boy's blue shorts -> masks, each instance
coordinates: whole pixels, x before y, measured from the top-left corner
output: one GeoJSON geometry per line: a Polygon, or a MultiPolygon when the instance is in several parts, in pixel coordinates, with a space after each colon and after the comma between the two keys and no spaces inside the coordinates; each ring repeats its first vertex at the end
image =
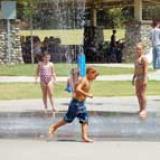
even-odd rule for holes
{"type": "Polygon", "coordinates": [[[69,105],[68,111],[67,112],[64,117],[64,121],[68,123],[70,123],[77,117],[80,123],[88,123],[88,114],[86,108],[84,104],[84,102],[81,102],[75,99],[72,99],[69,105]]]}

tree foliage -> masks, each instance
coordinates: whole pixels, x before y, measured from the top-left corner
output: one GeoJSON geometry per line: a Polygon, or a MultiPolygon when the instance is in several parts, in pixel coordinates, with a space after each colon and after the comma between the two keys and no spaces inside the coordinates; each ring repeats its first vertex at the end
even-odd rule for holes
{"type": "MultiPolygon", "coordinates": [[[[56,3],[60,1],[65,2],[68,0],[20,0],[16,0],[17,4],[17,17],[23,21],[28,21],[26,22],[30,25],[31,18],[33,21],[33,28],[45,29],[56,28],[60,28],[64,26],[60,26],[58,22],[62,21],[64,25],[67,24],[68,28],[78,27],[82,24],[79,24],[80,20],[80,18],[75,17],[79,14],[76,14],[80,11],[76,8],[69,8],[66,4],[65,10],[61,11],[59,10],[57,11],[51,8],[49,10],[44,4],[40,7],[39,7],[41,3],[45,4],[45,3],[49,5],[52,3],[56,3]]],[[[115,7],[106,9],[102,9],[98,11],[98,16],[97,14],[98,20],[98,24],[99,26],[103,26],[105,28],[123,28],[124,26],[124,21],[129,20],[133,20],[134,18],[134,10],[133,6],[129,6],[131,7],[118,7],[120,8],[115,7]]],[[[146,20],[159,19],[160,11],[160,6],[156,5],[148,5],[143,7],[143,19],[146,20]]],[[[83,16],[84,15],[79,16],[82,18],[83,16]]]]}

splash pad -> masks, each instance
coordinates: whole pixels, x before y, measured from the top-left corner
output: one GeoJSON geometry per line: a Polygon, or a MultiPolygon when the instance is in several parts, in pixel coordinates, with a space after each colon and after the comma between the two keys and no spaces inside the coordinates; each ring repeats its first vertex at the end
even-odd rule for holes
{"type": "MultiPolygon", "coordinates": [[[[89,136],[97,141],[119,140],[136,141],[155,141],[160,140],[160,113],[149,113],[147,119],[142,120],[138,117],[137,113],[111,112],[103,112],[99,111],[93,112],[89,112],[90,117],[89,122],[89,136]]],[[[44,114],[44,112],[24,112],[20,113],[14,112],[7,113],[3,112],[5,113],[0,113],[0,139],[27,139],[44,140],[48,140],[48,129],[50,125],[55,123],[62,118],[65,112],[58,112],[54,117],[52,113],[44,114]]],[[[78,121],[75,119],[73,123],[67,125],[59,129],[54,136],[53,140],[60,141],[64,140],[68,141],[74,141],[81,140],[81,128],[78,121]]]]}

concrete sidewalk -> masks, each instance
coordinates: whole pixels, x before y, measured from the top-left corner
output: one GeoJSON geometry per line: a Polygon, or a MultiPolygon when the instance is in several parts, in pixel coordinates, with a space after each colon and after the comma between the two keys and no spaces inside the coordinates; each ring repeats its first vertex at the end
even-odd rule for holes
{"type": "MultiPolygon", "coordinates": [[[[27,82],[31,83],[34,83],[35,79],[34,77],[28,76],[0,76],[0,83],[7,83],[16,82],[29,83],[27,82]]],[[[125,74],[123,75],[101,75],[97,77],[97,81],[131,81],[132,79],[133,74],[125,74]]],[[[117,68],[115,67],[128,68],[132,68],[135,66],[132,64],[87,64],[90,65],[108,67],[113,67],[117,68]]],[[[157,71],[150,73],[149,74],[149,79],[152,80],[158,80],[159,82],[160,78],[160,70],[157,70],[157,71]]],[[[57,82],[66,82],[67,78],[68,77],[57,77],[57,82]]],[[[153,66],[149,66],[150,68],[153,66]]]]}
{"type": "MultiPolygon", "coordinates": [[[[130,96],[132,97],[106,97],[102,98],[98,97],[94,97],[93,99],[87,99],[86,101],[86,105],[89,111],[99,111],[118,112],[136,112],[139,110],[138,106],[138,102],[136,97],[134,96],[130,96]]],[[[30,112],[42,111],[44,110],[42,100],[40,99],[33,99],[29,100],[0,100],[0,112],[23,112],[32,111],[30,112]]],[[[147,110],[150,112],[160,112],[159,102],[160,100],[160,96],[148,96],[147,99],[147,110]]],[[[68,103],[70,102],[71,98],[57,98],[56,101],[57,110],[60,111],[66,111],[68,107],[68,103]]]]}
{"type": "MultiPolygon", "coordinates": [[[[0,83],[4,83],[19,82],[26,83],[30,82],[28,83],[33,83],[35,82],[35,78],[34,77],[24,76],[0,76],[0,83]]],[[[97,77],[97,81],[130,81],[132,80],[132,76],[134,75],[110,75],[106,76],[99,76],[97,77]]],[[[157,71],[149,74],[149,80],[155,80],[160,81],[160,70],[157,71]]],[[[57,77],[57,82],[66,82],[67,78],[68,77],[57,77]]]]}
{"type": "Polygon", "coordinates": [[[91,144],[89,144],[78,142],[64,142],[66,141],[53,142],[37,141],[31,140],[33,141],[27,140],[29,141],[21,140],[0,140],[0,155],[1,159],[8,160],[53,160],[107,160],[159,160],[160,158],[160,143],[158,142],[115,142],[110,142],[112,141],[104,142],[95,142],[91,144]]]}
{"type": "MultiPolygon", "coordinates": [[[[137,160],[160,160],[160,142],[129,141],[99,141],[92,143],[88,144],[77,141],[52,141],[48,142],[45,140],[28,139],[28,140],[21,139],[15,140],[4,140],[0,139],[0,155],[1,159],[8,160],[14,160],[12,159],[21,160],[48,160],[52,159],[57,160],[93,160],[137,160]]],[[[138,111],[138,105],[136,97],[112,97],[98,98],[96,97],[92,99],[88,99],[86,103],[88,110],[95,111],[123,112],[129,112],[129,113],[138,111]]],[[[25,112],[30,111],[34,112],[39,111],[43,111],[43,105],[41,99],[31,100],[10,100],[12,101],[2,100],[0,102],[0,112],[25,112]]],[[[160,112],[159,102],[160,98],[159,96],[148,96],[148,106],[147,108],[149,112],[160,112]]],[[[61,111],[67,110],[67,105],[71,98],[63,98],[61,99],[56,99],[57,109],[61,111]]]]}

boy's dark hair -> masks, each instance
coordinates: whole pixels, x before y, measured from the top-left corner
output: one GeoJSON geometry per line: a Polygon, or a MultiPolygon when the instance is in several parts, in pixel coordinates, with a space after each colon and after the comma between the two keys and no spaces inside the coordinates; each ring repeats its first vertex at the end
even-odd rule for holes
{"type": "Polygon", "coordinates": [[[98,77],[99,74],[97,70],[94,66],[89,66],[88,68],[87,66],[86,73],[87,75],[90,71],[94,71],[98,77]]]}
{"type": "Polygon", "coordinates": [[[152,27],[156,27],[158,24],[159,22],[160,24],[160,20],[156,20],[158,19],[154,20],[153,19],[152,26],[152,27]]]}

